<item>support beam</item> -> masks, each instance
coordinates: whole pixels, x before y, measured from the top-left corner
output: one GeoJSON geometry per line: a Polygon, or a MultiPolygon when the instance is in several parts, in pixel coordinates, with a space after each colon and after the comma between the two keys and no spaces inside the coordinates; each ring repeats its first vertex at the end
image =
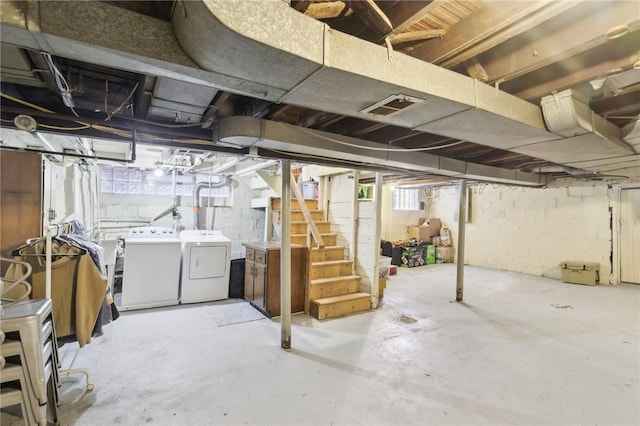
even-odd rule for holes
{"type": "Polygon", "coordinates": [[[280,319],[281,325],[281,348],[286,349],[291,349],[291,246],[291,164],[290,160],[281,160],[281,177],[282,181],[281,188],[281,251],[280,256],[281,294],[281,315],[280,319]]]}
{"type": "Polygon", "coordinates": [[[374,199],[375,207],[375,232],[374,241],[376,249],[373,252],[374,275],[371,286],[371,307],[375,309],[378,307],[379,301],[379,264],[380,256],[379,251],[381,235],[382,196],[383,182],[383,173],[379,172],[376,172],[375,181],[375,195],[374,199]]]}
{"type": "Polygon", "coordinates": [[[443,29],[437,29],[433,30],[427,30],[408,32],[400,34],[393,36],[390,40],[393,46],[395,45],[407,42],[423,40],[434,38],[442,38],[446,31],[443,29]]]}
{"type": "Polygon", "coordinates": [[[456,302],[463,302],[464,276],[465,229],[466,223],[467,189],[466,180],[463,179],[459,181],[458,192],[458,230],[457,249],[456,264],[457,268],[456,281],[456,302]]]}

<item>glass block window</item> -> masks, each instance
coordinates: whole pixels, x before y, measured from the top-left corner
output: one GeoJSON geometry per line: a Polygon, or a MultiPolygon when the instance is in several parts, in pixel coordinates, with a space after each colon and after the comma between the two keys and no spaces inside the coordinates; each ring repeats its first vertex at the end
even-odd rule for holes
{"type": "Polygon", "coordinates": [[[393,210],[420,210],[419,195],[418,188],[393,188],[392,202],[393,210]]]}
{"type": "MultiPolygon", "coordinates": [[[[172,195],[172,174],[157,176],[154,172],[143,169],[122,167],[100,166],[101,193],[141,195],[155,195],[168,196],[172,195]]],[[[176,176],[176,195],[188,197],[192,196],[194,185],[198,182],[205,182],[218,183],[224,179],[220,176],[211,176],[203,174],[184,174],[176,176]]],[[[201,197],[232,198],[232,185],[228,184],[217,188],[205,188],[200,191],[201,197]]]]}

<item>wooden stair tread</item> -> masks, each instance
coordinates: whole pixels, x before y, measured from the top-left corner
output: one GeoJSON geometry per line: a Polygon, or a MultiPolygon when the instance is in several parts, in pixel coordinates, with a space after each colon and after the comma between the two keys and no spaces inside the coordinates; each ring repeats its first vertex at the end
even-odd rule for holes
{"type": "MultiPolygon", "coordinates": [[[[320,235],[324,237],[325,236],[336,236],[339,234],[335,233],[321,233],[320,235]]],[[[305,236],[305,238],[307,234],[291,234],[292,238],[294,236],[305,236]]]]}
{"type": "Polygon", "coordinates": [[[359,292],[357,293],[353,293],[342,295],[312,300],[311,303],[314,303],[318,305],[325,305],[347,301],[359,299],[364,298],[370,298],[370,295],[367,293],[363,293],[359,292]]]}
{"type": "Polygon", "coordinates": [[[326,246],[323,248],[313,247],[310,249],[316,251],[323,250],[336,250],[343,249],[344,251],[345,247],[343,246],[326,246]]]}
{"type": "MultiPolygon", "coordinates": [[[[293,225],[294,224],[306,224],[308,223],[304,220],[300,221],[293,221],[289,222],[293,225]]],[[[317,221],[313,221],[317,224],[329,224],[332,222],[328,221],[321,221],[315,220],[317,221]]]]}
{"type": "Polygon", "coordinates": [[[346,280],[361,279],[361,277],[357,275],[345,275],[347,276],[342,276],[326,278],[322,278],[310,280],[310,285],[319,285],[346,280]]]}
{"type": "Polygon", "coordinates": [[[332,265],[349,264],[354,262],[351,260],[330,260],[332,261],[328,261],[312,262],[311,265],[314,266],[327,266],[332,265]]]}

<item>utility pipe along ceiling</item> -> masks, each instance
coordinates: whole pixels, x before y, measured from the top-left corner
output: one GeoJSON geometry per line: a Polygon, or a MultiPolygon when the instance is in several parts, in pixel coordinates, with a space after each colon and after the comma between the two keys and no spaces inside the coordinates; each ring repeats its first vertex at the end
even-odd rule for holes
{"type": "MultiPolygon", "coordinates": [[[[473,0],[395,1],[259,1],[22,2],[0,1],[2,128],[61,133],[79,137],[175,146],[230,153],[253,154],[380,170],[404,171],[409,175],[439,176],[538,186],[555,177],[573,176],[595,179],[640,177],[640,52],[640,3],[636,1],[491,1],[473,0]]],[[[3,132],[1,148],[13,145],[13,133],[3,132]]],[[[39,143],[34,136],[27,143],[39,143]]]]}

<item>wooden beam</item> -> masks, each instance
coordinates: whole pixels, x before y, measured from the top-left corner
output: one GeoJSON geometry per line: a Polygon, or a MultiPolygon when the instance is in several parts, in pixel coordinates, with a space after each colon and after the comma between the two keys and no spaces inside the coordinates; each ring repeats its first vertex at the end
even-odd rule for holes
{"type": "Polygon", "coordinates": [[[394,45],[412,41],[424,40],[434,38],[441,38],[445,33],[445,29],[438,29],[434,30],[427,30],[408,32],[403,33],[393,36],[390,40],[393,46],[394,45]]]}
{"type": "Polygon", "coordinates": [[[348,3],[353,10],[357,12],[357,15],[363,19],[367,24],[375,28],[380,34],[386,34],[392,31],[393,27],[389,19],[386,15],[376,4],[374,0],[365,0],[363,1],[349,0],[348,3]]]}
{"type": "Polygon", "coordinates": [[[489,77],[483,66],[478,62],[477,58],[474,57],[469,60],[465,65],[468,74],[473,78],[486,83],[489,79],[489,77]]]}
{"type": "MultiPolygon", "coordinates": [[[[541,24],[527,33],[527,40],[510,40],[497,47],[482,58],[483,67],[489,76],[489,83],[496,81],[513,79],[607,43],[618,43],[624,40],[608,41],[604,35],[609,29],[622,23],[627,24],[630,32],[640,30],[640,3],[634,2],[614,1],[596,9],[593,2],[586,2],[554,20],[541,24]]],[[[623,37],[629,40],[630,48],[635,51],[638,45],[631,42],[630,33],[623,37]]]]}
{"type": "MultiPolygon", "coordinates": [[[[420,9],[407,18],[402,22],[396,25],[393,29],[388,35],[397,35],[401,34],[405,32],[411,27],[422,20],[432,11],[439,7],[443,4],[447,2],[447,0],[435,0],[430,2],[425,6],[420,9]]],[[[411,1],[406,3],[412,3],[411,1]]]]}
{"type": "Polygon", "coordinates": [[[350,16],[353,12],[345,2],[341,1],[331,1],[333,2],[313,3],[309,5],[304,13],[306,15],[319,20],[335,18],[339,16],[350,16]]]}
{"type": "MultiPolygon", "coordinates": [[[[571,63],[563,62],[563,72],[559,73],[550,73],[555,76],[552,80],[547,80],[536,85],[526,85],[526,88],[519,90],[510,90],[509,86],[513,82],[509,81],[501,86],[504,90],[522,99],[529,100],[534,100],[549,94],[553,90],[561,91],[592,80],[596,76],[605,75],[607,71],[616,68],[628,69],[636,62],[640,60],[640,52],[636,52],[622,58],[603,61],[591,66],[584,66],[584,63],[591,63],[593,62],[579,60],[571,61],[571,63]]],[[[594,50],[589,56],[598,56],[603,57],[594,50]]]]}
{"type": "Polygon", "coordinates": [[[410,55],[449,69],[459,65],[472,58],[494,47],[509,38],[514,37],[535,26],[579,4],[582,1],[559,1],[547,0],[529,1],[496,1],[486,2],[482,9],[467,18],[462,20],[447,30],[447,36],[440,41],[428,41],[411,51],[410,55]]]}

